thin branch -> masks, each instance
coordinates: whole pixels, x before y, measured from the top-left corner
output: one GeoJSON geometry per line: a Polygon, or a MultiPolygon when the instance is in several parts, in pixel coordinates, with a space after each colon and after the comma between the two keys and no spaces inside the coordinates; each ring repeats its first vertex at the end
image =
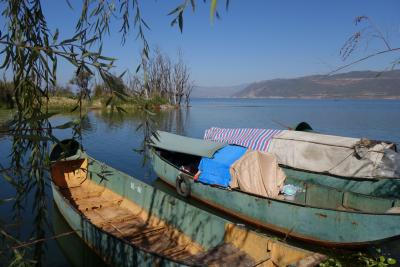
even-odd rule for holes
{"type": "Polygon", "coordinates": [[[328,73],[328,75],[334,74],[335,73],[341,70],[349,67],[353,65],[361,62],[373,57],[384,54],[397,51],[400,51],[400,47],[396,48],[380,51],[366,56],[357,60],[351,62],[336,69],[328,73]]]}
{"type": "Polygon", "coordinates": [[[44,242],[50,240],[57,239],[61,237],[67,236],[75,233],[81,230],[71,230],[73,231],[66,232],[53,236],[45,238],[38,239],[31,242],[23,243],[16,246],[10,247],[13,249],[17,249],[22,248],[33,245],[37,243],[44,242]]]}

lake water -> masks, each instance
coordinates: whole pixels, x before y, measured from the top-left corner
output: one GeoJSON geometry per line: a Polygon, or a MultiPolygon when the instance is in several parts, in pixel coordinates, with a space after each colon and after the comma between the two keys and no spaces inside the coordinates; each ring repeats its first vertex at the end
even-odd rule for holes
{"type": "MultiPolygon", "coordinates": [[[[160,129],[195,137],[202,137],[205,129],[215,126],[220,127],[276,128],[282,129],[286,126],[293,126],[302,121],[307,121],[317,131],[323,133],[365,138],[390,140],[400,144],[400,101],[382,100],[267,100],[257,99],[253,100],[235,99],[194,99],[188,109],[165,111],[153,117],[160,129]]],[[[141,147],[143,135],[140,129],[136,130],[142,121],[141,116],[137,114],[127,114],[122,116],[96,110],[89,113],[86,121],[82,139],[83,145],[91,156],[131,175],[152,184],[157,178],[148,163],[144,163],[142,156],[134,150],[141,147]]],[[[99,266],[100,261],[76,235],[70,235],[56,240],[46,241],[43,259],[44,266],[99,266]]],[[[15,232],[19,232],[22,239],[30,234],[34,222],[34,215],[31,211],[33,196],[30,196],[25,204],[22,219],[15,226],[12,217],[13,212],[11,203],[7,205],[0,205],[0,219],[5,220],[4,224],[15,232]]],[[[53,205],[50,188],[47,188],[48,218],[49,226],[46,231],[50,236],[67,230],[68,226],[53,205]]],[[[11,147],[10,139],[3,135],[0,139],[0,164],[7,165],[11,147]]],[[[12,196],[13,190],[4,180],[0,178],[0,198],[12,196]]],[[[70,115],[59,115],[53,119],[54,126],[71,119],[70,115]]],[[[70,137],[71,130],[55,132],[59,138],[70,137]]],[[[4,118],[9,114],[2,112],[0,116],[4,118]]]]}

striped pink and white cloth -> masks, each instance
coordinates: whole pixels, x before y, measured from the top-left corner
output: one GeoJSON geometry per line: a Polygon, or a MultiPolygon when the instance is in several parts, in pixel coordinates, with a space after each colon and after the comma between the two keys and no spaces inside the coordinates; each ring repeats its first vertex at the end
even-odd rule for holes
{"type": "Polygon", "coordinates": [[[264,151],[268,152],[271,141],[274,136],[282,132],[282,130],[268,129],[241,128],[232,128],[234,129],[213,127],[206,130],[204,135],[204,139],[219,142],[239,145],[253,150],[257,150],[264,151]]]}

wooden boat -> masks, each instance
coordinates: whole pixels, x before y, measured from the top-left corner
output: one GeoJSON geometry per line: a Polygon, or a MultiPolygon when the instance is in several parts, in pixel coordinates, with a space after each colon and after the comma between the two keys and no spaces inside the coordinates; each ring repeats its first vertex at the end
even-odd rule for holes
{"type": "Polygon", "coordinates": [[[191,205],[110,167],[80,152],[78,142],[67,140],[55,146],[51,154],[52,191],[56,205],[72,229],[77,230],[78,235],[108,264],[116,266],[182,266],[202,266],[206,265],[223,266],[285,266],[290,265],[313,266],[323,259],[322,255],[291,246],[254,232],[191,205]]]}
{"type": "Polygon", "coordinates": [[[287,200],[280,198],[268,198],[228,188],[204,184],[193,179],[194,172],[187,172],[182,170],[182,166],[193,165],[198,166],[201,157],[210,157],[224,145],[220,143],[185,137],[163,132],[159,132],[159,138],[151,144],[152,163],[155,171],[161,179],[172,186],[176,186],[177,181],[184,181],[190,196],[246,222],[296,238],[329,246],[361,246],[384,241],[388,239],[398,238],[400,234],[400,199],[391,197],[378,197],[349,191],[315,183],[312,183],[312,179],[302,179],[297,177],[305,173],[293,171],[287,175],[286,183],[299,185],[304,191],[297,194],[294,200],[287,200]]]}

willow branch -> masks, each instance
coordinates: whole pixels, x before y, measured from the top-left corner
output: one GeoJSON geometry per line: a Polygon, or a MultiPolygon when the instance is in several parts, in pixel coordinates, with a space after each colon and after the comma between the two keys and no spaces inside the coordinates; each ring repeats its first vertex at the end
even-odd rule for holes
{"type": "Polygon", "coordinates": [[[47,238],[43,238],[35,240],[31,242],[23,243],[16,246],[10,247],[14,250],[17,249],[22,248],[33,245],[37,243],[44,242],[50,240],[57,239],[61,237],[67,236],[75,233],[81,230],[71,230],[73,231],[66,232],[53,236],[47,238]]]}

